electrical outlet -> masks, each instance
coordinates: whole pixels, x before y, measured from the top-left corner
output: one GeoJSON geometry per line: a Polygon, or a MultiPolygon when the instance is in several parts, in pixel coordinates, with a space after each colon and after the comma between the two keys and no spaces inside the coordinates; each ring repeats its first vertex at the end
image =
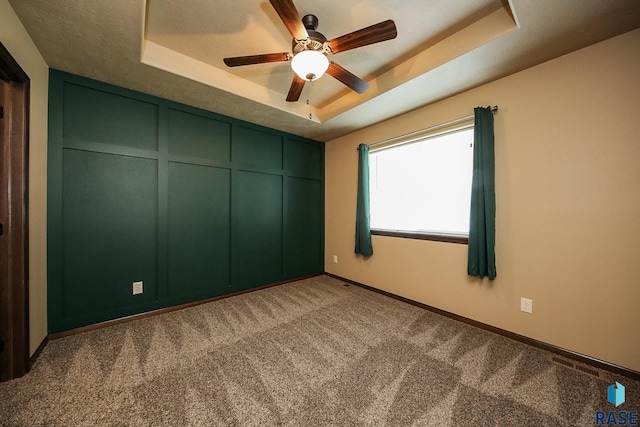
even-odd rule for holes
{"type": "Polygon", "coordinates": [[[138,282],[133,282],[133,295],[143,294],[143,282],[141,281],[136,281],[138,282]]]}
{"type": "Polygon", "coordinates": [[[520,308],[522,312],[531,313],[532,313],[532,300],[527,298],[521,298],[521,306],[520,308]]]}
{"type": "Polygon", "coordinates": [[[333,261],[334,263],[338,263],[338,256],[336,255],[333,256],[333,261]]]}

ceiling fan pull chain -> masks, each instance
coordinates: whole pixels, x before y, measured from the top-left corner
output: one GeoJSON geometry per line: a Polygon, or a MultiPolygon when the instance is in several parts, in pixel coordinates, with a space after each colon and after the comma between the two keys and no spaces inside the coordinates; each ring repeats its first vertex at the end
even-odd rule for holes
{"type": "Polygon", "coordinates": [[[306,102],[306,103],[309,107],[309,118],[311,121],[312,117],[311,109],[309,96],[308,95],[306,102]]]}

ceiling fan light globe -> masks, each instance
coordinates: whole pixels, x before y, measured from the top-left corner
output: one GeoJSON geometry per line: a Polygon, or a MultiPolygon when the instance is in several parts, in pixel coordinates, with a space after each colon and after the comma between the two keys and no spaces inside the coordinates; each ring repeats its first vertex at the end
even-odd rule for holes
{"type": "Polygon", "coordinates": [[[294,72],[302,79],[306,81],[313,81],[319,79],[326,71],[329,65],[329,61],[326,55],[318,51],[310,50],[306,50],[296,54],[291,61],[291,66],[294,72]]]}

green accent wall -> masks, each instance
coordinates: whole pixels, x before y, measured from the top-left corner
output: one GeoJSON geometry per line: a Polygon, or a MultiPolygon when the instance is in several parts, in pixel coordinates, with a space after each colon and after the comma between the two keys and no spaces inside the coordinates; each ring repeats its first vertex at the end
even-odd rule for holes
{"type": "Polygon", "coordinates": [[[121,317],[231,293],[323,272],[324,246],[324,144],[304,138],[51,69],[49,107],[48,218],[48,332],[53,333],[121,317]],[[144,293],[133,296],[132,283],[143,280],[144,293]]]}

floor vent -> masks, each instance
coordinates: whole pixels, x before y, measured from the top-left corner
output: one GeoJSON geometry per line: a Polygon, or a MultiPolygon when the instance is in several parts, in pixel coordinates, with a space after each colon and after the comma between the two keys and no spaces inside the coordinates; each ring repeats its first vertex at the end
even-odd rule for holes
{"type": "Polygon", "coordinates": [[[581,364],[575,363],[571,361],[561,357],[553,355],[549,355],[549,360],[554,363],[568,368],[591,376],[597,378],[601,378],[601,372],[595,368],[589,367],[581,364]]]}
{"type": "Polygon", "coordinates": [[[575,369],[579,371],[597,378],[601,378],[600,372],[599,370],[587,366],[576,364],[575,369]]]}
{"type": "Polygon", "coordinates": [[[569,368],[574,369],[574,363],[568,360],[560,358],[556,356],[550,356],[550,360],[555,363],[569,368]]]}

